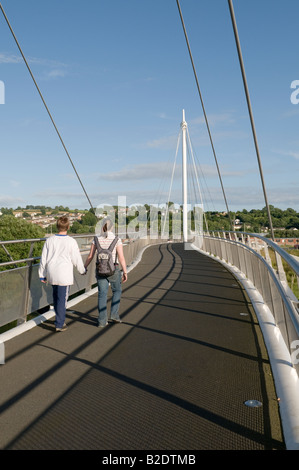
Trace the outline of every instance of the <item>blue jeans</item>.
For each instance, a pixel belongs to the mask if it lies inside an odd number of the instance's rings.
[[[53,296],[53,300],[54,308],[56,316],[55,321],[54,323],[56,328],[62,328],[65,322],[66,312],[66,306],[68,298],[69,290],[69,286],[52,285]]]
[[[106,278],[97,277],[98,291],[98,307],[99,313],[98,322],[99,326],[105,326],[108,320],[107,307],[107,298],[109,286],[110,283],[112,291],[111,310],[110,315],[112,320],[119,320],[119,309],[122,289],[121,284],[121,272],[118,266],[116,270],[113,275]]]

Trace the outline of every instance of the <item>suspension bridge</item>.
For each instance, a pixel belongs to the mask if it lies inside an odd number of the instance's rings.
[[[289,272],[298,284],[299,262],[276,245],[273,239],[250,233],[229,231],[211,232],[200,219],[192,231],[188,224],[187,125],[183,111],[182,125],[183,211],[182,230],[178,239],[165,234],[166,213],[162,231],[154,237],[147,233],[125,243],[124,249],[129,275],[128,282],[123,285],[119,324],[110,324],[100,331],[97,327],[97,291],[93,265],[84,277],[75,272],[75,282],[71,289],[67,312],[68,331],[54,334],[54,315],[50,286],[42,286],[38,278],[38,259],[32,256],[34,245],[44,239],[25,240],[30,248],[27,259],[9,261],[1,265],[14,265],[14,269],[0,271],[1,303],[0,327],[17,320],[19,325],[1,334],[0,449],[25,450],[52,449],[71,450],[196,452],[202,450],[299,450],[299,394],[297,349],[299,344],[298,301],[290,285]],[[248,105],[266,205],[269,209],[250,103],[248,95]],[[76,236],[84,261],[87,256],[92,236]],[[232,5],[229,1],[246,94],[247,86]],[[70,157],[41,93],[38,89],[45,106],[91,206],[91,202]],[[8,254],[10,243],[24,243],[24,240],[1,241],[1,246]],[[177,1],[192,65],[192,56],[180,7]],[[18,45],[34,81],[37,85],[19,45]],[[268,210],[270,230],[272,234],[271,215]],[[196,83],[201,97],[195,69],[193,65]],[[225,199],[225,193],[219,171],[219,177]]]

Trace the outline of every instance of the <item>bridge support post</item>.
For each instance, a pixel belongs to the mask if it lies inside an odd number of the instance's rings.
[[[183,182],[182,180],[183,186],[183,239],[184,243],[188,241],[188,207],[187,202],[188,204],[187,197],[187,168],[186,145],[186,134],[187,124],[185,120],[185,112],[183,109],[183,119],[181,124],[182,132],[182,174]]]

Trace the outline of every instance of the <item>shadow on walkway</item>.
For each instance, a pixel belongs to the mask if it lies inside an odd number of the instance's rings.
[[[0,367],[1,390],[0,395],[0,449],[80,449],[119,450],[245,450],[284,449],[277,399],[268,358],[257,319],[245,292],[230,272],[220,264],[192,250],[184,250],[183,244],[165,244],[150,247],[145,251],[141,262],[129,275],[129,280],[123,287],[121,310],[122,323],[110,325],[100,331],[97,327],[97,295],[93,295],[78,304],[67,315],[68,331],[61,333],[53,333],[53,322],[49,321],[6,343],[6,364]],[[263,405],[253,408],[245,405],[246,400],[258,400]]]

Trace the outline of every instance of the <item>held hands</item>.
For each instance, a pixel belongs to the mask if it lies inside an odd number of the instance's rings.
[[[122,282],[126,282],[127,280],[127,273],[124,273],[123,271],[122,278]],[[87,271],[88,271],[86,267],[85,270],[85,272],[81,275],[86,275]]]

